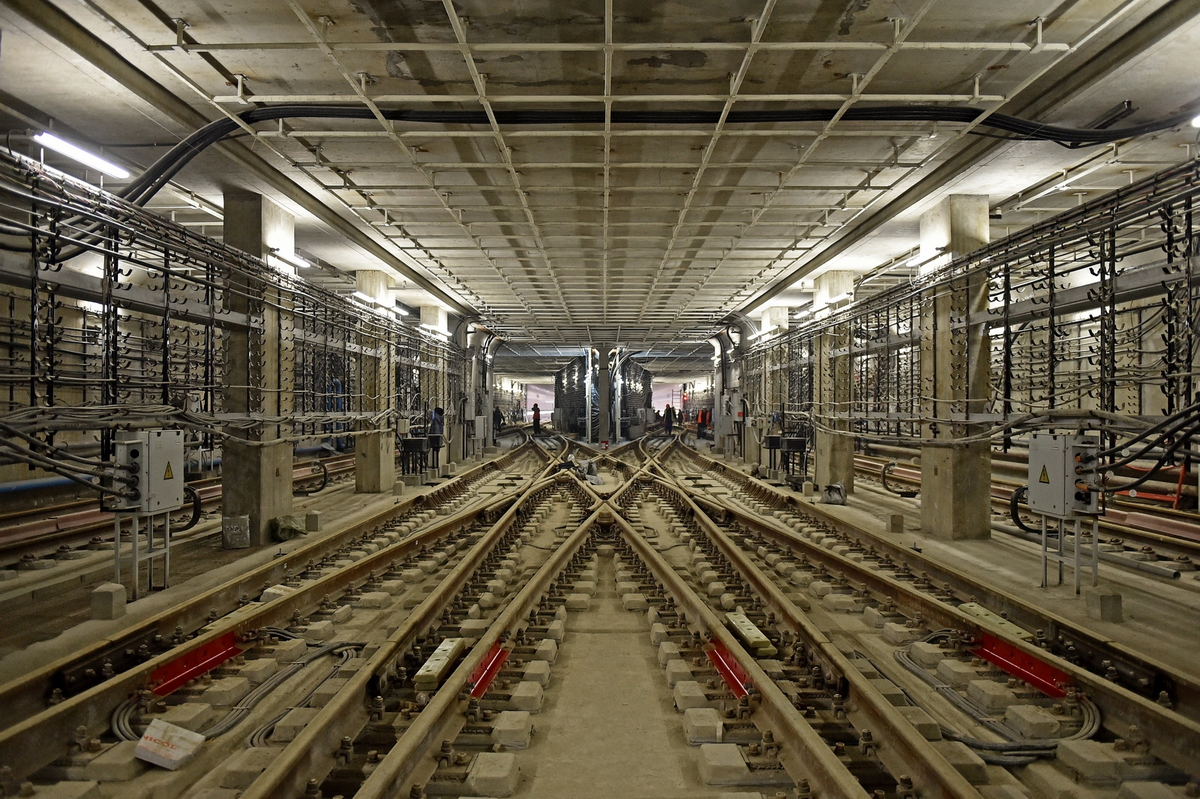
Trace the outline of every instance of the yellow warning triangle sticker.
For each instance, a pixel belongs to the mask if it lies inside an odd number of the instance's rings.
[[[170,464],[168,461],[165,471],[163,479],[166,480],[173,480],[173,472]]]
[[[1047,468],[1043,465],[1039,479],[1039,483],[1045,484],[1049,484],[1050,480],[1048,475]]]

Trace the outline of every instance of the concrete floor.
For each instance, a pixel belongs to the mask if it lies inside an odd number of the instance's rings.
[[[702,783],[698,768],[698,750],[688,746],[683,736],[682,716],[674,710],[672,696],[651,644],[645,614],[623,611],[616,590],[613,560],[605,558],[600,561],[597,592],[588,611],[569,615],[566,635],[557,657],[542,712],[534,717],[535,737],[528,756],[519,756],[524,778],[516,796],[532,799],[613,799],[700,799],[717,796],[721,792]]]

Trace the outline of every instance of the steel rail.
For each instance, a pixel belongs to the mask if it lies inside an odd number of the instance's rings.
[[[64,754],[76,728],[85,727],[91,734],[107,727],[110,710],[146,685],[150,674],[186,654],[213,643],[229,633],[242,634],[262,627],[288,624],[294,612],[316,606],[324,596],[340,596],[348,585],[367,578],[371,573],[490,512],[487,507],[464,510],[433,523],[423,531],[308,583],[289,595],[236,615],[232,620],[207,624],[206,609],[214,607],[236,608],[246,592],[257,593],[265,579],[277,583],[293,564],[302,572],[318,552],[328,553],[338,548],[329,538],[305,547],[202,594],[139,625],[137,629],[169,635],[174,628],[195,629],[207,625],[206,629],[184,646],[174,648],[52,707],[44,707],[52,675],[80,660],[79,654],[62,659],[0,687],[0,701],[16,722],[0,732],[0,764],[9,765],[20,779]],[[343,543],[385,523],[402,512],[391,508],[360,521],[337,537]],[[126,630],[120,637],[93,645],[87,652],[94,654],[105,652],[134,633]],[[528,491],[541,484],[537,481],[524,490]]]
[[[1152,742],[1152,754],[1195,777],[1200,777],[1200,763],[1194,754],[1200,750],[1200,724],[1193,716],[1200,713],[1200,688],[1195,679],[1041,608],[1034,607],[1011,594],[979,582],[966,575],[878,537],[828,513],[813,504],[777,494],[769,487],[753,483],[760,496],[776,496],[798,513],[861,541],[864,537],[878,552],[917,570],[926,571],[936,581],[949,582],[956,591],[975,597],[995,613],[1007,613],[1010,621],[1033,630],[1042,629],[1052,638],[1062,633],[1083,644],[1111,652],[1113,660],[1142,665],[1174,681],[1175,707],[1183,710],[1169,709],[1029,642],[1006,635],[981,623],[953,606],[902,581],[870,569],[849,558],[819,546],[773,520],[766,519],[729,503],[723,503],[727,513],[748,527],[836,573],[850,575],[878,599],[888,599],[924,617],[933,627],[946,627],[996,636],[1022,653],[1068,674],[1101,709],[1106,727],[1125,737],[1134,725]],[[692,497],[692,489],[683,488]]]
[[[879,743],[877,750],[879,757],[895,776],[909,775],[924,798],[931,799],[977,799],[981,794],[942,755],[932,748],[920,733],[838,649],[835,645],[721,529],[689,496],[682,485],[662,482],[664,488],[681,496],[693,513],[695,520],[761,600],[785,620],[785,624],[812,648],[834,673],[841,675],[850,686],[849,696],[865,723],[859,726],[872,730]]]
[[[502,538],[510,531],[521,505],[539,490],[554,483],[543,475],[522,492],[520,497],[472,548],[421,604],[416,607],[405,622],[369,659],[366,665],[350,678],[346,686],[332,698],[242,795],[243,799],[293,799],[303,794],[308,780],[313,774],[326,774],[332,767],[341,738],[362,728],[369,720],[368,689],[379,676],[389,673],[414,638],[433,624],[446,606],[462,589]],[[461,686],[488,648],[479,649],[485,641],[494,642],[495,637],[485,636],[419,715],[416,721],[381,761],[372,780],[384,769],[401,771],[407,761],[403,754],[396,754],[417,726],[440,728],[449,703],[457,701]],[[385,786],[389,791],[396,786],[389,780]],[[358,797],[368,796],[360,790]],[[436,735],[431,740],[441,741]]]
[[[781,744],[780,762],[796,783],[806,779],[814,793],[830,799],[866,799],[869,795],[858,781],[832,752],[830,747],[805,720],[752,656],[745,651],[739,640],[729,633],[713,611],[684,581],[654,547],[620,516],[614,522],[621,528],[623,537],[674,599],[686,608],[685,614],[692,627],[697,627],[727,648],[747,674],[762,700],[757,710],[775,734],[775,739]]]
[[[451,737],[447,733],[467,705],[461,696],[471,674],[494,645],[501,642],[504,634],[516,632],[523,620],[538,602],[556,575],[568,565],[570,559],[581,548],[601,517],[601,510],[595,510],[555,550],[549,558],[510,601],[460,665],[449,677],[415,721],[403,734],[355,795],[355,799],[402,799],[409,796],[423,757],[441,741]],[[242,799],[292,799],[287,795],[263,795],[247,792]]]

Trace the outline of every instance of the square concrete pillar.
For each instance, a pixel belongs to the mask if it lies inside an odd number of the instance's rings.
[[[103,583],[95,588],[90,594],[91,618],[97,620],[112,620],[124,616],[126,611],[126,589],[121,583]]]
[[[933,421],[923,427],[924,440],[942,442],[938,446],[922,446],[921,519],[924,532],[945,539],[974,539],[990,537],[991,507],[990,482],[990,447],[985,443],[950,443],[986,430],[989,421],[972,422],[972,416],[986,414],[990,388],[990,350],[987,330],[988,286],[984,276],[968,275],[950,282],[923,306],[921,321],[922,416]],[[989,238],[988,196],[984,195],[951,195],[921,217],[921,255],[936,266],[986,245]]]
[[[395,454],[394,437],[392,433],[371,432],[356,434],[355,441],[356,458],[355,463],[356,493],[384,493],[392,490],[395,484]]]
[[[248,327],[232,326],[226,339],[223,402],[225,412],[279,416],[293,412],[294,348],[290,346],[289,298],[253,276],[236,275],[225,297],[225,308],[232,313],[261,319],[261,330],[253,331]],[[251,546],[268,544],[270,519],[292,513],[292,444],[284,443],[261,446],[242,444],[226,439],[222,453],[223,516],[249,516]],[[267,261],[272,251],[294,253],[294,217],[265,197],[251,193],[225,194],[224,243]],[[253,437],[267,442],[284,436],[279,425],[265,425],[252,432],[236,429],[231,432],[241,438]]]

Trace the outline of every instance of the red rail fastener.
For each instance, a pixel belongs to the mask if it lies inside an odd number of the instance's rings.
[[[971,653],[987,660],[1000,668],[1007,673],[1034,686],[1052,698],[1059,698],[1065,695],[1065,686],[1069,685],[1071,680],[1069,675],[1046,663],[987,633],[981,635],[981,646]]]
[[[750,683],[748,676],[725,646],[717,641],[705,647],[706,655],[731,691],[735,698],[739,699],[748,694],[747,687]]]
[[[510,651],[503,648],[497,643],[492,645],[487,654],[475,669],[471,677],[472,688],[469,695],[474,698],[482,697],[501,670],[504,664],[510,655]]]
[[[168,695],[191,680],[208,672],[233,657],[240,654],[242,650],[238,647],[235,633],[231,632],[198,648],[188,652],[152,672],[150,679],[154,685],[153,692],[160,696]]]

